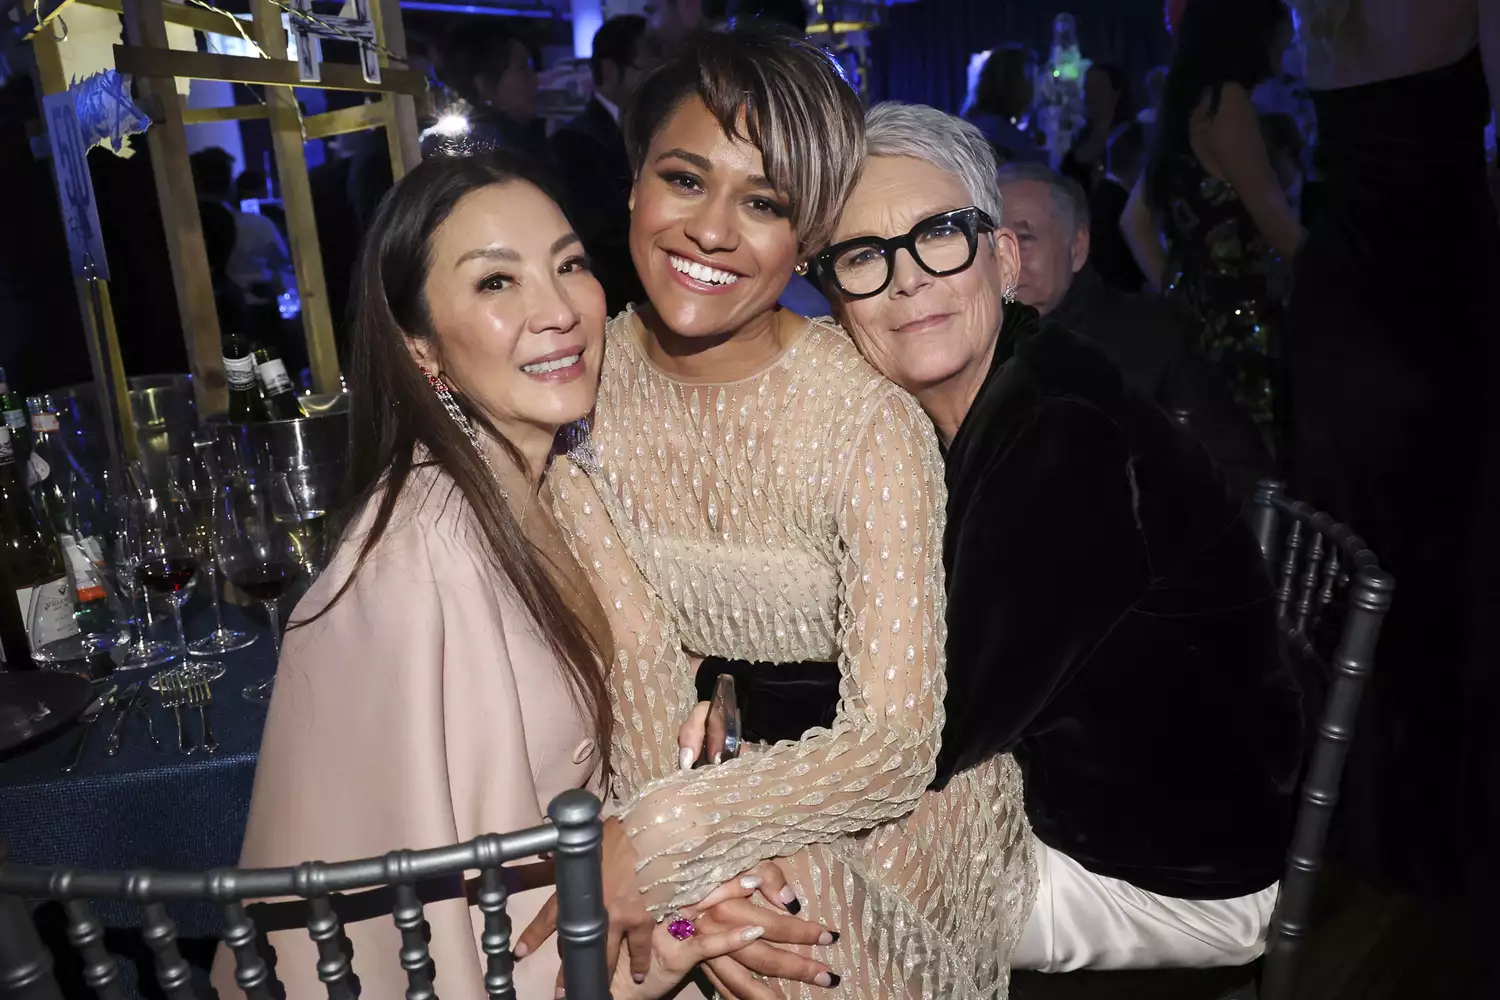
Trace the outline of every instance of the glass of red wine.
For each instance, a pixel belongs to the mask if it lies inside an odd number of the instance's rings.
[[[261,478],[247,471],[230,478],[221,488],[221,501],[217,508],[217,557],[220,568],[235,587],[264,606],[269,620],[275,656],[278,663],[281,650],[281,626],[278,602],[297,580],[303,570],[297,543],[288,523],[277,518]],[[268,702],[274,685],[274,677],[246,687],[242,696],[253,702]]]
[[[170,490],[152,497],[152,502],[143,505],[141,511],[140,560],[136,567],[137,580],[147,592],[166,601],[172,610],[181,655],[186,656],[188,651],[181,611],[202,558],[200,539],[195,530],[192,514],[186,502],[177,494]]]

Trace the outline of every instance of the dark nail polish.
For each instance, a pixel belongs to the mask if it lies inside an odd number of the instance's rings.
[[[841,976],[835,973],[830,972],[829,977],[830,981],[829,986],[830,989],[838,987],[841,982]]]
[[[840,933],[836,931],[829,931],[832,939],[832,943],[837,943],[840,939]]]
[[[799,914],[802,907],[800,901],[794,898],[794,899],[785,904],[788,912],[794,915]]]

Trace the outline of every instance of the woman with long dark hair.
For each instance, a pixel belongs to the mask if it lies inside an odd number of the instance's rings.
[[[285,643],[261,748],[241,864],[257,868],[378,855],[397,848],[424,849],[540,824],[548,801],[568,788],[604,789],[612,713],[602,665],[613,656],[609,625],[586,575],[571,557],[540,491],[558,430],[592,409],[603,351],[604,299],[572,228],[540,178],[518,161],[496,156],[430,159],[411,172],[382,203],[365,243],[355,279],[350,380],[352,506],[331,564],[299,605]],[[425,909],[440,996],[475,997],[485,993],[479,923],[460,892]],[[762,928],[743,926],[679,943],[663,928],[648,936],[655,961],[640,982],[617,974],[614,996],[658,997],[697,962],[745,947]],[[364,996],[396,997],[405,990],[398,931],[386,916],[347,924]],[[270,934],[289,997],[320,993],[314,945],[302,931]],[[517,984],[523,997],[550,995],[558,965],[555,951],[517,966]],[[511,896],[513,917],[527,920],[546,899],[545,891]],[[230,996],[233,963],[221,955],[216,978]]]
[[[1282,0],[1204,0],[1186,5],[1177,29],[1176,48],[1155,122],[1155,137],[1145,173],[1133,189],[1121,221],[1121,229],[1150,286],[1184,302],[1202,323],[1200,349],[1230,380],[1241,403],[1272,442],[1278,407],[1275,396],[1282,306],[1271,288],[1275,255],[1290,262],[1304,237],[1268,153],[1250,93],[1257,84],[1271,77],[1292,37],[1292,20]]]

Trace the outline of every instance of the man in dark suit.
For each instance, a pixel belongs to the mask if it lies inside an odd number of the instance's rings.
[[[629,252],[629,196],[633,178],[619,121],[620,109],[643,74],[640,65],[641,42],[647,27],[646,19],[636,14],[611,18],[595,33],[590,66],[595,92],[582,113],[562,127],[552,137],[553,152],[570,202],[569,209],[606,293],[607,305],[611,315],[644,296]]]
[[[1016,232],[1021,252],[1021,275],[1017,287],[1017,299],[1053,320],[1096,343],[1130,380],[1194,433],[1220,467],[1234,493],[1248,498],[1258,479],[1274,474],[1274,465],[1259,432],[1235,404],[1228,384],[1192,351],[1193,331],[1190,318],[1167,301],[1153,296],[1123,292],[1107,286],[1089,262],[1091,242],[1088,198],[1077,184],[1042,165],[1014,163],[1001,168],[998,175],[1003,202],[1003,226]]]

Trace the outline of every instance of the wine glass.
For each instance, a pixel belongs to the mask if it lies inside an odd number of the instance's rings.
[[[281,650],[281,628],[278,601],[302,573],[299,547],[292,530],[296,525],[277,519],[263,484],[248,469],[244,475],[235,477],[221,487],[221,499],[216,509],[219,565],[228,579],[236,588],[262,603],[269,619],[275,656],[278,663]],[[274,682],[274,677],[247,687],[241,692],[249,701],[262,702],[269,700]]]
[[[298,560],[310,581],[315,581],[322,570],[325,551],[325,512],[317,507],[314,500],[314,491],[308,471],[304,469],[274,473],[270,480],[272,515],[278,521],[286,524],[297,550]]]
[[[215,513],[220,476],[211,441],[194,442],[191,453],[172,457],[169,461],[169,491],[182,498],[190,511],[201,557],[201,565],[208,583],[214,616],[215,628],[211,633],[187,644],[191,656],[208,657],[244,648],[256,641],[252,634],[227,628],[223,621],[218,579],[217,540]]]
[[[126,670],[154,667],[170,661],[177,655],[169,644],[150,640],[149,635],[151,624],[150,602],[138,575],[138,569],[143,560],[143,522],[147,509],[146,501],[138,496],[127,496],[114,501],[114,530],[112,572],[117,588],[126,596],[132,607],[144,604],[144,614],[134,619],[136,639],[126,647],[117,668]]]
[[[141,524],[141,557],[135,573],[147,592],[165,599],[171,608],[178,638],[178,647],[184,656],[187,652],[182,608],[202,557],[192,514],[186,502],[170,491],[154,497],[154,503],[143,505]]]

